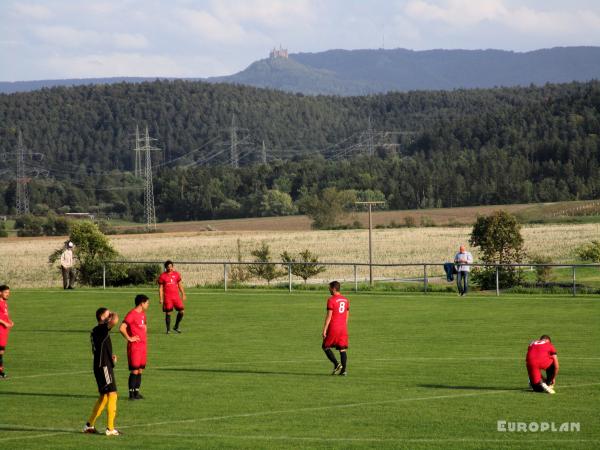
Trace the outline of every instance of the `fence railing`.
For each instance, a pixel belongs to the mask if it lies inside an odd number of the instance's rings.
[[[287,277],[288,291],[293,292],[293,266],[304,266],[311,265],[329,267],[335,266],[348,268],[352,267],[354,290],[358,291],[359,281],[358,268],[369,268],[369,278],[365,280],[371,285],[376,281],[405,281],[422,283],[422,291],[426,294],[429,290],[430,280],[442,278],[439,276],[435,277],[431,275],[431,268],[443,268],[447,262],[440,263],[430,262],[404,263],[375,263],[371,264],[360,262],[288,262],[202,261],[174,261],[179,266],[183,265],[204,266],[222,266],[222,279],[224,292],[228,290],[228,284],[230,280],[230,268],[234,266],[274,265],[287,268]],[[536,268],[571,268],[572,292],[573,296],[577,295],[576,272],[577,268],[600,268],[600,264],[532,263],[497,264],[475,263],[471,264],[462,264],[465,266],[487,268],[495,268],[495,287],[496,295],[500,296],[500,272],[502,268],[528,268],[532,270]],[[372,277],[372,268],[384,268],[388,269],[401,268],[422,268],[422,277],[398,278],[385,278],[377,280]],[[141,264],[146,265],[153,264],[162,265],[163,261],[136,261],[116,260],[114,261],[106,261],[103,265],[103,290],[107,285],[107,266],[113,264]]]

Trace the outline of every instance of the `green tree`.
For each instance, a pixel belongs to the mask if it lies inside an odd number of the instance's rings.
[[[8,235],[8,233],[6,229],[6,223],[4,220],[0,220],[0,237],[7,237]]]
[[[497,211],[488,216],[479,216],[471,232],[470,244],[480,248],[482,262],[490,264],[500,264],[521,263],[525,255],[523,247],[523,240],[520,230],[521,228],[515,216],[503,211]],[[485,290],[495,286],[495,268],[487,267],[480,270],[474,270],[474,278]],[[514,286],[521,281],[520,272],[513,267],[501,267],[499,271],[499,280],[502,286]]]
[[[235,265],[231,265],[231,279],[234,284],[238,283],[242,283],[246,282],[250,278],[250,274],[247,268],[246,268],[241,264],[233,264]],[[241,263],[243,261],[241,247],[241,241],[238,237],[237,242],[237,253],[236,257],[238,263]]]
[[[43,225],[44,221],[41,217],[37,217],[31,214],[29,214],[18,217],[15,222],[15,227],[17,230],[17,235],[21,237],[40,236],[44,236],[44,230]]]
[[[282,216],[297,214],[297,209],[293,203],[291,196],[287,193],[276,190],[267,190],[263,195],[260,205],[261,215],[264,216]]]
[[[269,285],[271,281],[284,275],[286,273],[278,268],[275,263],[267,264],[271,262],[270,251],[269,247],[264,241],[260,248],[256,249],[251,252],[251,255],[255,257],[255,262],[261,264],[252,264],[248,266],[249,273],[258,278],[266,280]]]
[[[70,239],[75,245],[74,255],[76,263],[75,268],[78,275],[79,282],[86,285],[95,286],[100,285],[102,281],[103,265],[105,261],[117,259],[119,255],[117,251],[113,248],[108,239],[100,230],[96,224],[90,221],[79,221],[72,224],[71,228]],[[109,280],[121,280],[126,277],[126,270],[123,266],[111,264],[107,266]],[[59,258],[64,248],[59,248],[49,258],[49,263],[55,263]]]
[[[335,188],[332,187],[324,189],[319,195],[306,195],[299,200],[299,210],[310,217],[313,221],[312,228],[323,229],[330,229],[340,225],[340,221],[347,213],[349,208],[356,200],[356,193],[352,190],[344,190],[340,191]]]
[[[583,245],[576,249],[576,253],[579,258],[585,261],[589,261],[595,263],[600,263],[600,241],[596,240],[592,240],[592,241],[588,243]]]
[[[281,254],[282,261],[287,264],[292,263],[296,263],[291,265],[291,273],[295,276],[302,278],[306,285],[308,279],[313,277],[325,271],[326,267],[317,263],[319,263],[318,256],[314,255],[307,249],[305,250],[299,253],[299,257],[295,258],[286,251]]]

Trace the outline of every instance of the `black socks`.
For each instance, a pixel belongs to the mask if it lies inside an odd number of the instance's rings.
[[[334,367],[337,367],[338,363],[338,362],[333,352],[330,348],[326,348],[328,349],[324,349],[324,351],[330,361],[333,363]]]
[[[347,352],[343,351],[345,352],[340,352],[341,361],[342,367],[342,372],[344,372],[346,371],[347,359]]]
[[[179,325],[184,315],[182,311],[179,311],[177,314],[176,318],[175,327],[174,327],[176,330],[179,329]]]
[[[165,317],[166,328],[167,332],[169,332],[171,327],[171,318],[170,314],[166,314]]]
[[[141,384],[141,382],[142,374],[136,374],[130,373],[128,382],[129,392],[129,398],[134,397],[138,395]]]

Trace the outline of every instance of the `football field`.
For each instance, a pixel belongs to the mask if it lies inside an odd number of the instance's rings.
[[[448,294],[346,293],[351,303],[349,328],[348,377],[330,376],[331,367],[320,347],[327,292],[293,292],[266,290],[213,291],[189,289],[182,335],[166,335],[156,289],[63,290],[20,290],[14,287],[8,304],[14,324],[4,359],[8,380],[0,381],[0,448],[97,448],[164,449],[177,448],[460,448],[600,448],[600,299],[594,297],[485,295],[477,294],[464,298]],[[132,307],[135,293],[146,293],[152,298],[148,312],[149,362],[140,390],[146,399],[128,402],[125,342],[116,329],[112,331],[113,348],[119,359],[115,371],[120,396],[116,424],[124,436],[85,435],[80,432],[97,397],[89,339],[97,307],[106,306],[117,311],[121,319]],[[549,333],[558,351],[560,366],[555,396],[529,392],[524,359],[529,340]],[[514,422],[525,423],[528,431],[508,431]],[[97,422],[98,430],[105,431],[106,413]],[[550,431],[532,431],[537,428],[550,427]]]

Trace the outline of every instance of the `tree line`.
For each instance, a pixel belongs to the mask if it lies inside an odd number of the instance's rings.
[[[163,151],[153,155],[155,200],[159,220],[186,220],[295,214],[333,190],[362,198],[384,199],[390,209],[407,209],[599,198],[600,194],[600,82],[560,84],[541,87],[397,93],[359,97],[302,96],[248,87],[178,81],[158,81],[150,83],[44,89],[40,91],[0,96],[0,161],[0,214],[13,214],[17,190],[13,173],[17,134],[21,129],[27,149],[43,155],[26,159],[30,173],[29,193],[32,212],[39,215],[69,212],[92,212],[135,220],[143,220],[143,181],[133,176],[133,134],[136,125],[147,125]],[[228,164],[229,127],[234,113],[239,130],[240,168]],[[405,131],[369,148],[363,142],[370,123],[374,131]],[[266,164],[261,159],[262,142],[270,155]]]

